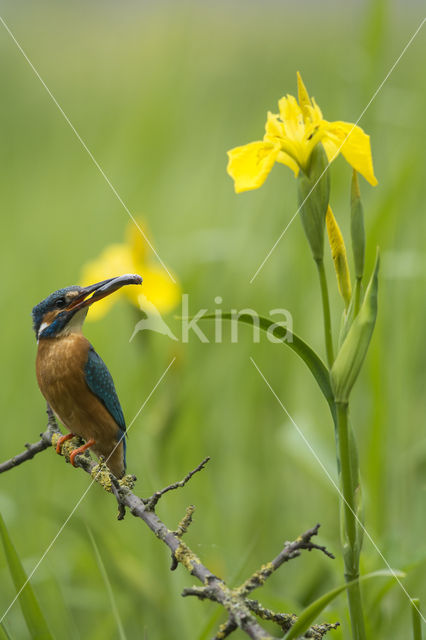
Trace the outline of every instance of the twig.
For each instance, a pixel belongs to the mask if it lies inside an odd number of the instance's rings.
[[[181,538],[187,531],[189,527],[192,522],[192,517],[195,510],[195,505],[189,505],[186,510],[185,514],[179,523],[176,530],[173,532],[177,537]]]
[[[210,459],[209,455],[194,469],[187,474],[183,480],[173,483],[162,489],[154,493],[146,502],[146,508],[149,510],[153,510],[162,496],[169,491],[177,489],[182,487],[198,472],[204,469],[205,466]]]
[[[246,599],[246,602],[251,611],[255,613],[260,619],[274,622],[279,625],[283,632],[286,633],[294,625],[297,620],[297,616],[293,614],[276,613],[269,609],[265,608],[256,600]],[[320,640],[329,630],[336,629],[339,625],[339,623],[324,623],[311,626],[305,633],[303,637],[306,638],[311,638],[315,640]]]
[[[328,631],[337,629],[340,625],[340,622],[334,623],[323,623],[318,625],[314,625],[308,630],[304,634],[303,638],[307,638],[315,640],[319,640],[323,638],[328,632]]]
[[[186,510],[185,514],[179,523],[176,530],[171,532],[179,538],[180,538],[186,533],[189,527],[192,522],[192,517],[195,510],[195,505],[189,505]],[[176,570],[178,566],[178,561],[172,552],[172,563],[170,569],[172,571]]]
[[[263,566],[239,587],[239,594],[246,597],[250,592],[263,585],[266,579],[284,563],[300,555],[301,550],[319,550],[332,559],[334,559],[334,555],[329,552],[324,546],[314,544],[311,540],[312,537],[317,535],[320,526],[319,524],[302,534],[299,538],[292,542],[286,542],[281,552],[270,562]]]
[[[135,476],[126,476],[121,480],[117,480],[102,461],[95,463],[87,454],[76,456],[74,464],[81,468],[106,490],[114,494],[119,506],[119,519],[123,519],[126,506],[134,516],[140,518],[171,551],[173,563],[172,569],[181,564],[195,577],[201,582],[202,586],[185,589],[181,595],[185,596],[194,595],[201,599],[209,599],[223,606],[227,611],[229,618],[228,622],[221,626],[215,637],[218,640],[225,638],[238,628],[247,634],[253,640],[273,640],[273,636],[265,632],[254,615],[273,620],[280,624],[287,614],[274,614],[245,597],[248,593],[262,584],[283,563],[299,555],[301,550],[319,549],[329,556],[334,557],[324,548],[312,543],[311,538],[318,533],[319,525],[306,532],[295,541],[286,544],[281,552],[274,560],[263,567],[237,589],[231,589],[217,576],[204,566],[199,558],[181,539],[191,523],[194,506],[189,506],[176,531],[169,530],[156,514],[154,509],[160,498],[168,491],[182,487],[191,479],[193,475],[203,469],[209,458],[204,460],[182,480],[154,493],[149,499],[140,498],[131,491]],[[52,412],[48,406],[49,425],[38,443],[27,446],[27,451],[0,465],[0,470],[5,471],[31,458],[39,452],[51,446],[53,438],[61,433]],[[69,443],[65,443],[63,449],[66,456]],[[334,625],[322,625],[328,629]],[[275,618],[266,618],[269,614]]]
[[[222,624],[221,624],[218,630],[213,639],[214,640],[223,640],[226,638],[238,628],[236,624],[236,623],[231,620],[229,620]]]
[[[265,608],[256,600],[246,599],[247,605],[253,613],[254,613],[260,618],[264,620],[272,621],[279,625],[283,632],[287,632],[296,621],[297,617],[293,614],[275,613],[269,609]]]

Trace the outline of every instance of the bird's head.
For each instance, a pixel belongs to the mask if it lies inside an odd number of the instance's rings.
[[[33,326],[37,339],[52,338],[80,331],[90,305],[114,292],[125,285],[136,284],[142,284],[141,276],[134,274],[127,274],[119,277],[108,279],[87,287],[71,286],[55,291],[32,309]]]

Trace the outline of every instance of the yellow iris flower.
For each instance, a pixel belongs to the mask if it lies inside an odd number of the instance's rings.
[[[373,186],[378,183],[374,174],[369,136],[358,126],[342,121],[329,122],[323,119],[322,113],[314,99],[310,97],[298,71],[297,75],[298,89],[298,102],[294,96],[288,95],[279,100],[279,114],[268,113],[263,141],[258,141],[234,148],[227,152],[229,159],[227,171],[233,179],[236,193],[256,189],[263,184],[276,161],[291,168],[297,178],[300,169],[306,172],[312,150],[321,141],[330,164],[340,152],[349,164]]]
[[[128,225],[126,236],[126,242],[122,243],[111,244],[104,249],[98,258],[89,262],[83,267],[81,281],[83,286],[125,273],[139,273],[143,278],[142,290],[138,287],[123,287],[112,296],[108,296],[90,307],[88,319],[95,320],[103,316],[119,297],[126,298],[134,305],[143,310],[146,299],[161,313],[166,313],[178,304],[180,297],[180,288],[178,284],[173,282],[162,266],[158,264],[143,236],[133,222]]]

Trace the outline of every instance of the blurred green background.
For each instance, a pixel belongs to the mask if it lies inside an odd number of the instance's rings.
[[[2,16],[133,214],[144,216],[156,248],[189,296],[190,311],[216,308],[214,297],[223,297],[222,309],[252,307],[267,316],[270,309],[284,307],[292,312],[294,329],[323,354],[321,312],[315,271],[299,220],[294,222],[253,284],[249,280],[296,210],[296,185],[290,171],[277,165],[261,190],[237,196],[225,171],[227,148],[261,138],[266,114],[283,94],[295,92],[297,69],[328,120],[355,121],[423,18],[421,4],[377,2],[333,3],[233,2],[54,2],[2,3]],[[187,540],[208,567],[234,586],[279,552],[284,541],[321,522],[320,540],[339,556],[334,562],[318,554],[307,554],[280,569],[256,595],[265,606],[296,613],[316,597],[342,582],[337,493],[250,361],[252,356],[333,477],[336,473],[333,430],[327,407],[307,369],[287,348],[263,340],[253,345],[250,328],[241,326],[239,344],[232,344],[225,328],[223,344],[213,344],[214,325],[202,325],[211,343],[176,343],[161,335],[144,333],[128,343],[138,315],[122,301],[100,322],[86,324],[86,333],[111,370],[129,424],[174,355],[177,360],[130,429],[127,468],[138,476],[137,492],[144,496],[182,477],[207,454],[213,461],[187,487],[161,500],[159,515],[173,529],[191,502],[197,507]],[[426,75],[421,71],[426,53],[426,34],[423,28],[359,123],[371,136],[378,187],[361,184],[366,217],[369,270],[378,244],[383,254],[378,324],[363,373],[353,395],[352,416],[359,444],[367,529],[392,567],[407,570],[404,587],[426,605],[426,510],[426,437],[424,428],[425,224],[424,142],[426,134]],[[129,218],[4,28],[0,25],[1,221],[1,460],[9,458],[34,441],[45,426],[44,404],[33,373],[36,346],[31,327],[30,308],[53,290],[79,281],[82,266],[109,244],[122,241]],[[224,616],[212,604],[179,597],[193,579],[180,567],[171,574],[169,553],[141,522],[129,516],[117,523],[115,501],[94,485],[31,580],[56,638],[120,638],[88,531],[92,531],[110,579],[127,638],[207,638]],[[0,508],[28,573],[33,568],[88,485],[88,476],[65,465],[63,459],[49,451],[0,477]],[[409,602],[402,589],[383,578],[363,586],[367,616],[373,638],[409,638]],[[331,167],[333,210],[348,236],[350,168],[341,157]],[[329,637],[350,637],[344,594],[321,617],[343,625]],[[0,611],[6,610],[15,593],[0,551]],[[13,638],[28,637],[17,603],[4,621]],[[384,568],[383,559],[366,539],[362,563],[363,572]],[[340,305],[329,260],[334,328],[340,324]],[[171,314],[167,321],[179,336],[181,323]]]

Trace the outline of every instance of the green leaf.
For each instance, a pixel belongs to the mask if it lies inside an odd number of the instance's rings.
[[[32,640],[53,640],[53,639],[32,588],[30,582],[26,582],[27,578],[19,557],[14,547],[5,524],[0,514],[0,536],[2,540],[6,557],[8,564],[10,573],[14,583],[17,593],[19,593],[19,601],[26,623],[28,630]]]
[[[296,622],[287,633],[284,637],[284,640],[290,640],[301,637],[327,605],[350,586],[357,583],[358,580],[354,580],[338,587],[330,591],[322,596],[307,607],[303,611],[298,618]],[[364,575],[359,578],[360,582],[376,577],[385,577],[400,578],[406,575],[400,571],[380,570]]]
[[[0,640],[11,640],[11,638],[2,622],[1,624],[0,622]]]
[[[91,530],[87,527],[88,534],[90,538],[94,551],[97,563],[103,580],[109,597],[112,611],[117,627],[118,637],[122,640],[127,640],[123,625],[120,616],[110,581],[97,544]]]
[[[259,323],[259,328],[292,349],[307,365],[314,377],[328,403],[334,420],[335,414],[335,409],[334,398],[331,386],[329,372],[327,368],[315,351],[310,347],[299,337],[288,329],[278,325],[273,321],[261,316],[255,316]],[[237,320],[242,323],[250,325],[254,325],[254,320],[252,315],[242,313],[241,315],[230,312],[221,313],[221,318],[233,321]],[[199,320],[210,319],[216,319],[214,314],[203,315]]]

